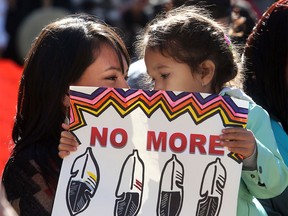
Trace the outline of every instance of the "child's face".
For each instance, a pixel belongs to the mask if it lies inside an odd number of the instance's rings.
[[[183,91],[188,92],[204,92],[208,93],[211,91],[207,87],[203,87],[202,84],[201,74],[197,73],[193,73],[190,68],[186,63],[180,63],[176,61],[171,57],[167,57],[162,55],[159,51],[146,50],[144,58],[148,73],[150,77],[154,80],[155,84],[154,89],[157,90]]]

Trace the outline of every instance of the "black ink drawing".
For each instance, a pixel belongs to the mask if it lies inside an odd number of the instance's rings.
[[[91,198],[95,195],[97,188],[99,184],[100,177],[100,173],[98,165],[90,147],[88,147],[85,152],[85,153],[79,156],[75,159],[70,172],[71,176],[69,180],[66,192],[66,200],[67,206],[71,216],[74,216],[85,210],[89,205]]]
[[[141,206],[143,190],[144,180],[144,164],[141,158],[140,158],[137,150],[133,150],[132,154],[128,155],[122,167],[117,187],[115,194],[116,198],[114,210],[114,216],[133,216],[137,215],[139,211]]]
[[[183,187],[184,169],[183,165],[177,158],[175,154],[173,154],[171,159],[167,161],[162,171],[160,183],[159,187],[157,207],[157,216],[176,216],[180,214],[183,202]]]
[[[204,172],[201,185],[200,192],[201,199],[199,199],[197,207],[197,216],[218,216],[221,209],[222,202],[223,196],[223,191],[226,181],[226,170],[222,163],[221,162],[220,158],[216,158],[216,160],[208,164]]]

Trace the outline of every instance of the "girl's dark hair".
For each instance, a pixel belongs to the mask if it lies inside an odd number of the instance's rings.
[[[239,69],[239,63],[237,55],[231,43],[221,27],[206,14],[208,14],[205,10],[197,8],[193,6],[182,6],[160,15],[146,27],[142,36],[138,38],[137,49],[139,55],[143,57],[146,49],[159,50],[163,55],[170,56],[179,62],[188,64],[192,70],[197,72],[198,66],[205,60],[212,60],[217,68],[212,82],[213,93],[218,93],[227,82],[232,81],[235,77],[240,78],[237,76]]]
[[[258,104],[267,110],[271,116],[280,121],[287,134],[288,132],[288,80],[287,74],[288,66],[288,0],[275,2],[260,19],[248,39],[244,52],[243,58],[246,71],[246,80],[244,84],[244,89],[253,99]]]
[[[14,155],[21,153],[21,151],[29,149],[29,152],[33,155],[48,183],[58,179],[58,171],[55,166],[56,161],[58,165],[62,162],[58,156],[58,146],[60,138],[61,128],[61,124],[64,120],[65,116],[65,108],[63,104],[63,100],[69,89],[69,85],[76,82],[80,78],[84,71],[98,56],[103,45],[109,45],[116,51],[124,74],[124,67],[123,56],[129,66],[130,61],[128,53],[122,40],[113,29],[95,18],[91,16],[78,14],[69,16],[54,22],[46,26],[41,32],[34,42],[25,62],[24,69],[20,84],[18,96],[17,112],[12,134],[13,140],[15,144],[13,151]],[[54,164],[50,162],[54,160]]]

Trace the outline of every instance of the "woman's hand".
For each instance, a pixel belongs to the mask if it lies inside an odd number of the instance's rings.
[[[58,146],[59,153],[58,151],[58,153],[59,157],[63,159],[64,158],[70,154],[70,152],[76,151],[79,144],[76,139],[75,136],[68,131],[70,126],[64,123],[63,122],[62,127],[65,131],[62,131],[61,134],[60,142]]]

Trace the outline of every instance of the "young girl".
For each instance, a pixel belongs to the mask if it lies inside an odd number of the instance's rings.
[[[274,136],[271,128],[268,114],[241,91],[228,85],[237,80],[238,68],[232,45],[222,29],[218,24],[206,16],[202,15],[204,12],[193,7],[187,6],[172,10],[165,14],[156,18],[147,26],[138,43],[138,49],[144,58],[148,73],[152,78],[155,83],[154,89],[179,91],[213,93],[223,95],[228,95],[250,101],[247,129],[241,128],[226,128],[221,135],[221,143],[231,151],[241,154],[244,158],[242,175],[239,192],[238,202],[237,215],[250,216],[268,215],[255,197],[260,198],[277,196],[287,187],[288,172],[282,159],[278,152]],[[67,131],[62,136],[59,147],[60,153],[69,151],[76,146],[75,141],[70,139]]]

